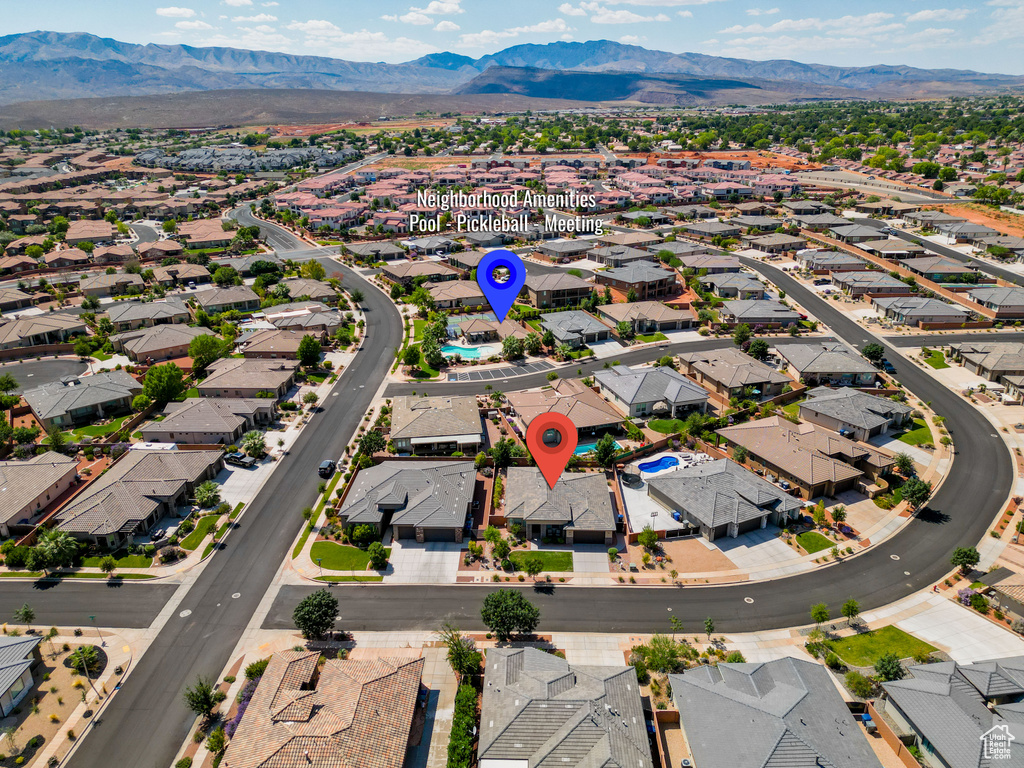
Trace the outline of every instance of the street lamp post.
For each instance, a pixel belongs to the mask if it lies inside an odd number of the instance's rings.
[[[322,558],[317,558],[317,559],[318,566],[320,570],[320,574],[321,578],[323,576],[322,567]]]
[[[97,631],[100,642],[101,647],[104,647],[105,645],[100,628],[96,624],[96,615],[90,615],[89,618],[93,623],[94,627]]]

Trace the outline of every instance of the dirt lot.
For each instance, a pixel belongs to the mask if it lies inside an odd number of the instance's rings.
[[[765,168],[769,167],[806,170],[812,170],[820,167],[815,164],[801,164],[797,158],[767,152],[747,151],[725,151],[705,152],[685,151],[670,153],[653,153],[646,156],[649,163],[656,163],[658,158],[683,158],[716,159],[732,159],[749,160],[753,168]],[[642,155],[631,155],[627,153],[621,156],[645,157]]]
[[[961,216],[974,223],[990,227],[1005,234],[1024,238],[1024,216],[1012,214],[996,209],[970,203],[942,206],[942,210],[952,215]]]
[[[672,569],[682,573],[707,572],[730,570],[736,569],[736,565],[717,549],[711,551],[695,538],[659,541],[663,554],[672,559],[664,563],[663,570],[652,561],[652,567],[645,569],[642,563],[643,548],[638,545],[629,545],[627,552],[620,556],[620,561],[626,558],[637,565],[641,572],[649,575],[668,574]]]

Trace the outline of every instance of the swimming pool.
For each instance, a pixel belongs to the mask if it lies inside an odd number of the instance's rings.
[[[669,468],[678,466],[680,464],[679,459],[673,456],[662,456],[657,459],[649,462],[640,463],[637,468],[642,472],[658,472]]]
[[[597,441],[589,442],[579,443],[574,451],[574,455],[582,455],[595,450],[596,449]],[[613,442],[616,451],[621,450],[622,446],[616,441]]]
[[[477,347],[468,347],[457,345],[446,345],[441,348],[442,355],[450,356],[458,354],[465,359],[478,359],[487,358],[499,354],[499,350],[496,347],[484,345]]]

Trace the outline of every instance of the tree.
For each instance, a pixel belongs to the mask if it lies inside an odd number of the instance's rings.
[[[752,331],[748,323],[741,323],[735,327],[733,335],[733,340],[735,344],[739,346],[749,340],[752,334]]]
[[[79,339],[74,345],[73,350],[75,355],[83,359],[91,357],[92,353],[92,348],[88,341],[84,339]]]
[[[263,458],[266,454],[266,441],[265,434],[257,430],[252,430],[244,434],[241,442],[242,448],[247,455],[258,459]]]
[[[220,500],[219,493],[219,487],[212,481],[208,480],[195,487],[195,503],[202,508],[210,508],[218,504]]]
[[[740,651],[733,651],[726,656],[725,663],[746,663],[746,659]]]
[[[152,401],[147,395],[141,393],[132,399],[132,409],[136,412],[141,412],[151,405]]]
[[[750,344],[748,348],[747,353],[756,360],[763,361],[767,359],[769,348],[767,341],[760,339],[754,339]]]
[[[847,511],[845,505],[838,505],[831,510],[831,517],[836,524],[841,524],[845,522],[847,518]]]
[[[503,561],[508,558],[511,552],[511,547],[510,542],[502,538],[493,543],[492,554],[495,559],[499,561]]]
[[[487,595],[482,606],[481,615],[483,622],[496,636],[499,641],[506,641],[515,633],[529,634],[535,630],[539,622],[540,612],[521,592],[515,589],[501,589]]]
[[[965,575],[980,562],[980,555],[978,551],[975,547],[957,547],[954,551],[950,561],[952,565],[958,567],[961,573]]]
[[[626,300],[629,303],[633,303],[637,301],[638,297],[635,289],[631,288],[627,291]]]
[[[163,232],[168,233],[174,233],[177,229],[177,225],[176,221],[172,219],[167,219],[162,224],[162,228]]]
[[[531,555],[526,557],[523,563],[523,567],[527,574],[532,577],[535,577],[543,571],[543,564],[540,558],[536,555]]]
[[[845,682],[850,691],[856,696],[863,699],[870,697],[874,691],[875,686],[872,680],[861,673],[851,669],[845,676]]]
[[[324,280],[326,276],[326,270],[320,262],[315,260],[311,260],[303,263],[299,272],[303,278],[320,281]]]
[[[48,529],[40,537],[36,549],[44,554],[50,568],[63,568],[72,566],[79,555],[79,543],[66,531],[55,529]]]
[[[912,457],[905,452],[898,452],[894,458],[894,465],[898,472],[905,477],[910,477],[915,471],[914,463]]]
[[[743,446],[736,446],[733,450],[733,457],[736,462],[742,464],[745,462],[749,455],[749,451]]]
[[[193,369],[201,373],[225,352],[225,343],[215,335],[204,333],[190,340],[188,351],[188,356],[192,359]]]
[[[490,454],[494,463],[495,469],[501,469],[507,467],[511,462],[513,455],[513,451],[515,444],[511,439],[505,438],[501,438],[490,448]]]
[[[364,299],[364,295],[362,291],[358,289],[350,291],[350,297],[353,303],[357,304],[361,303]]]
[[[221,726],[211,731],[206,741],[206,745],[209,752],[217,756],[226,749],[226,736],[225,729]]]
[[[901,489],[903,499],[907,501],[912,509],[917,509],[926,502],[931,492],[931,482],[922,480],[916,477],[912,477],[905,481]]]
[[[305,335],[300,341],[297,350],[297,355],[301,365],[304,367],[315,367],[319,362],[322,349],[320,342],[312,335]]]
[[[146,374],[143,386],[143,393],[153,401],[164,404],[180,396],[186,389],[183,371],[173,362],[152,367]]]
[[[525,350],[529,355],[534,356],[540,354],[542,348],[541,337],[535,332],[529,332],[524,341]]]
[[[712,617],[708,616],[704,621],[704,629],[709,641],[715,629],[715,625]]]
[[[115,558],[111,555],[105,555],[100,561],[99,566],[102,572],[108,575],[113,574],[117,566]]]
[[[388,564],[388,554],[386,549],[380,541],[373,541],[367,549],[367,554],[369,555],[371,567],[375,570],[384,570]]]
[[[449,622],[445,622],[438,633],[440,641],[446,646],[447,652],[446,658],[452,669],[456,674],[462,676],[475,674],[479,672],[482,656],[475,648],[473,641],[469,638],[463,636],[458,628]]]
[[[823,499],[813,508],[812,516],[815,526],[820,527],[824,527],[827,521],[826,511]]]
[[[864,346],[862,350],[862,355],[871,362],[876,364],[881,361],[885,354],[884,347],[875,341]]]
[[[47,440],[50,450],[61,453],[67,444],[67,438],[64,432],[58,426],[51,426],[47,431]]]
[[[811,606],[810,614],[817,627],[823,623],[829,621],[830,617],[830,612],[826,603],[818,603]]]
[[[319,395],[314,391],[307,391],[303,396],[302,400],[304,404],[311,405],[316,405],[319,399]]]
[[[326,589],[321,588],[303,599],[296,607],[293,613],[293,621],[305,639],[312,640],[320,639],[327,631],[331,630],[339,614],[339,603],[336,597]]]
[[[858,601],[851,597],[842,605],[841,612],[843,616],[847,619],[850,624],[853,624],[860,612]]]
[[[360,439],[358,447],[358,452],[366,456],[371,456],[375,453],[381,452],[385,450],[386,444],[382,433],[375,429],[371,429],[363,435]]]
[[[654,550],[658,545],[658,541],[659,541],[657,533],[650,525],[645,525],[643,529],[638,535],[637,542],[647,550]]]
[[[411,367],[417,366],[420,361],[420,354],[418,346],[409,345],[404,351],[402,355],[402,361],[404,365]]]
[[[100,658],[98,650],[95,645],[88,644],[78,647],[69,655],[69,662],[73,668],[81,672],[85,671],[94,674],[100,671]]]
[[[882,655],[876,662],[874,666],[877,675],[879,679],[885,682],[900,680],[905,677],[906,672],[901,663],[899,656],[895,653],[890,651]]]
[[[683,624],[679,618],[673,615],[670,619],[670,623],[672,630],[672,640],[675,641],[675,635],[678,633],[682,633],[683,629]]]
[[[205,719],[209,717],[212,710],[217,704],[213,682],[199,674],[194,685],[186,688],[183,695],[187,706],[194,714]]]
[[[29,604],[25,603],[13,613],[14,620],[30,626],[35,621],[35,613],[33,608]]]
[[[555,338],[553,333],[550,329],[546,329],[543,334],[542,338],[542,342],[544,346],[550,348],[555,345]]]
[[[213,273],[212,280],[220,287],[225,287],[235,284],[239,277],[237,272],[233,267],[227,266],[221,266]]]
[[[606,433],[598,440],[594,450],[596,459],[599,464],[604,467],[610,467],[614,460],[617,450],[615,441],[611,434]]]
[[[502,343],[502,355],[505,359],[510,361],[524,357],[525,345],[524,339],[511,335],[505,338]]]

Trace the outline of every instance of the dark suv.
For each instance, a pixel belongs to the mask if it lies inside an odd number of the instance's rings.
[[[319,466],[318,471],[318,475],[323,478],[330,478],[336,470],[336,463],[332,460],[324,460]]]
[[[247,456],[240,452],[235,452],[233,453],[229,453],[224,456],[225,463],[245,468],[249,468],[253,466],[257,463],[255,458]]]

